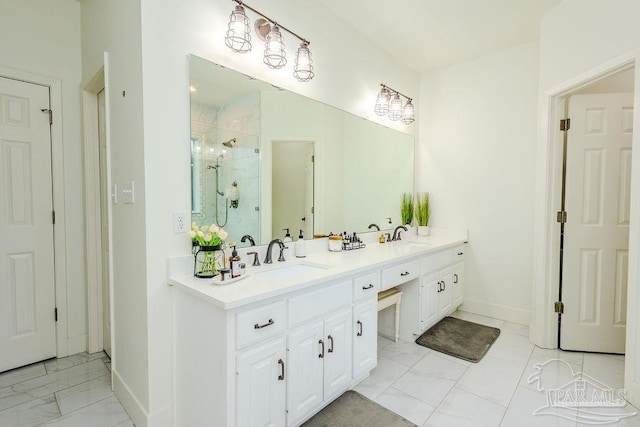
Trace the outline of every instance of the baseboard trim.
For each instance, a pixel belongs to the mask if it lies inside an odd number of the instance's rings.
[[[174,417],[173,406],[169,406],[149,415],[148,420],[148,426],[159,427],[172,427],[174,424]]]
[[[113,390],[116,396],[120,401],[126,411],[136,427],[147,427],[149,424],[149,415],[116,371],[114,370],[112,373]]]
[[[83,352],[87,351],[87,334],[79,335],[72,337],[67,338],[67,349],[68,355],[72,355]]]
[[[531,311],[514,308],[495,304],[491,304],[483,301],[465,299],[460,309],[460,310],[485,316],[520,324],[530,326],[531,318]]]

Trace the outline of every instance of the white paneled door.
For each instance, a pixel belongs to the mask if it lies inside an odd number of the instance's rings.
[[[54,268],[52,202],[51,145],[49,117],[49,88],[5,78],[0,78],[0,372],[56,356]]]
[[[624,354],[625,345],[630,195],[633,118],[633,93],[573,95],[569,101],[569,115],[571,126],[568,135],[566,193],[567,221],[565,227],[564,260],[562,298],[564,305],[561,327],[561,349]]]

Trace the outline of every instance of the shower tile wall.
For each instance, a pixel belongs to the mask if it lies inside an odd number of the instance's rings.
[[[203,178],[203,207],[200,214],[193,214],[194,220],[201,224],[217,223],[229,233],[228,241],[238,242],[244,234],[249,234],[258,240],[260,233],[260,229],[259,194],[259,153],[260,115],[260,94],[257,92],[248,94],[229,103],[219,109],[197,106],[192,106],[192,138],[199,138],[202,142],[200,166]],[[226,197],[234,180],[238,184],[239,200],[237,208],[231,208]],[[219,180],[218,187],[226,196],[217,196],[217,217],[215,212],[216,196],[215,170],[206,167],[219,164],[218,173]],[[234,148],[223,147],[222,143],[233,138],[237,139]]]

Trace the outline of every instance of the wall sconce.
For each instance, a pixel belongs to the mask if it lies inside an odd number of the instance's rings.
[[[258,37],[265,42],[265,46],[263,62],[269,67],[275,69],[283,68],[287,62],[284,40],[280,30],[283,30],[299,39],[301,43],[296,53],[293,76],[301,82],[310,81],[314,76],[311,54],[309,47],[310,42],[253,8],[239,0],[231,0],[238,4],[231,13],[225,39],[225,44],[236,53],[243,53],[251,51],[251,38],[249,26],[249,20],[245,11],[245,7],[261,17],[255,21],[254,28]]]
[[[415,111],[412,103],[412,99],[401,93],[381,83],[382,88],[377,97],[374,110],[377,115],[382,116],[387,116],[390,120],[395,121],[401,120],[404,124],[409,125],[415,121]],[[406,100],[404,107],[400,97],[404,97]]]

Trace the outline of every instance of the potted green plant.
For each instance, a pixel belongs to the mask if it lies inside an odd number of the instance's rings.
[[[428,225],[430,217],[429,193],[424,192],[422,193],[416,193],[416,202],[415,215],[418,226],[418,235],[423,236],[428,236],[430,232]]]
[[[403,225],[411,225],[414,216],[414,212],[413,195],[410,193],[402,193],[401,210],[401,220]]]

